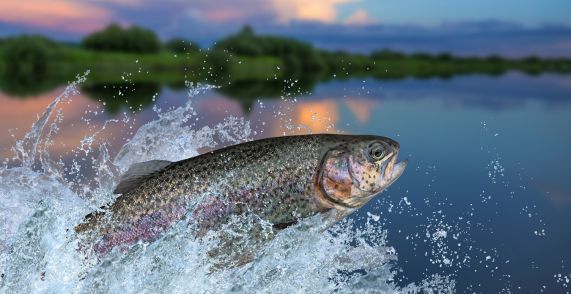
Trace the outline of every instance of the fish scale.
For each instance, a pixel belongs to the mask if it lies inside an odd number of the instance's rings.
[[[125,176],[126,186],[119,184],[118,189],[123,194],[100,212],[88,215],[83,223],[75,227],[87,246],[94,248],[97,253],[104,254],[115,247],[132,244],[139,241],[152,242],[176,223],[184,219],[190,223],[196,224],[200,235],[220,228],[233,216],[239,216],[249,212],[280,229],[301,219],[333,210],[335,221],[354,211],[353,202],[363,204],[394,181],[387,178],[385,187],[380,181],[373,191],[365,191],[363,187],[374,186],[371,179],[382,179],[386,169],[378,166],[393,166],[398,150],[398,143],[388,138],[375,136],[359,136],[322,134],[318,135],[290,136],[262,139],[224,148],[195,157],[172,163],[155,161],[137,166],[151,173],[140,174],[130,169]],[[368,154],[372,142],[382,147],[384,158],[371,162]],[[334,187],[345,190],[341,193],[326,185],[333,181]],[[357,191],[358,195],[346,195],[348,191]],[[344,176],[362,178],[337,179]],[[151,163],[160,167],[156,172]]]

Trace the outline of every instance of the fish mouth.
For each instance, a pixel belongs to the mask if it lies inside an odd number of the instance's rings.
[[[400,148],[400,144],[396,141],[387,137],[384,141],[392,147],[393,153],[387,165],[381,173],[384,173],[387,180],[385,185],[384,183],[384,189],[388,188],[391,185],[402,175],[405,169],[408,164],[408,158],[402,161],[397,163],[397,159],[399,154]]]
[[[393,144],[393,152],[385,165],[381,167],[379,171],[382,176],[381,189],[379,192],[388,189],[394,182],[400,178],[406,168],[408,164],[408,159],[402,160],[404,161],[396,162],[399,154],[399,148],[398,142],[394,141],[392,142],[388,142]]]
[[[395,164],[394,165],[392,170],[391,177],[387,185],[385,186],[387,187],[393,184],[403,173],[405,169],[408,164],[409,160],[407,159],[404,160]]]

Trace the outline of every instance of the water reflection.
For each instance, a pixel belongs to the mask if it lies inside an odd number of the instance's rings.
[[[291,121],[289,126],[287,121],[285,127],[281,125],[276,125],[272,130],[272,135],[295,134],[320,133],[330,133],[339,132],[336,127],[339,120],[338,102],[332,99],[328,98],[320,101],[310,101],[306,102],[302,101],[294,104],[290,107],[282,106],[281,109],[289,109],[290,113],[285,112],[285,117],[292,120]]]
[[[122,108],[126,108],[130,110],[139,110],[151,106],[156,96],[160,91],[161,87],[158,83],[148,82],[132,82],[126,83],[87,84],[81,87],[83,91],[90,99],[100,101],[108,113],[113,114],[117,114]]]
[[[347,106],[355,116],[355,117],[360,124],[364,124],[364,123],[368,122],[372,114],[376,111],[379,104],[379,100],[373,100],[369,98],[353,98],[345,101],[345,103]]]
[[[346,95],[374,100],[384,99],[415,100],[429,98],[437,98],[444,101],[452,107],[480,107],[493,110],[511,109],[520,107],[527,101],[533,100],[540,101],[550,107],[569,103],[571,99],[571,77],[566,75],[545,74],[533,77],[519,73],[511,73],[496,78],[488,76],[471,76],[457,77],[447,80],[437,78],[423,79],[415,79],[409,78],[396,81],[365,79],[332,80],[318,85],[318,79],[290,79],[286,81],[271,78],[266,80],[240,80],[223,82],[216,91],[224,96],[237,102],[244,113],[250,113],[257,100],[279,99],[285,97],[305,97],[324,99],[328,97],[339,99]],[[89,82],[81,88],[90,98],[101,103],[110,114],[117,114],[121,109],[137,111],[152,106],[154,96],[166,88],[177,91],[186,89],[183,79],[162,84],[154,82],[132,82],[128,81],[99,83]],[[4,81],[0,88],[5,97],[16,99],[29,99],[47,93],[53,93],[54,83],[34,83],[30,85],[18,83],[11,83]],[[360,121],[368,115],[363,112],[366,107],[358,110],[354,104],[350,104],[351,109],[361,113],[356,116]]]
[[[476,107],[491,110],[507,110],[519,108],[529,101],[538,101],[548,107],[555,107],[571,103],[571,91],[569,87],[571,83],[571,76],[553,75],[543,75],[533,78],[517,73],[511,73],[498,78],[493,78],[485,76],[469,76],[453,79],[448,81],[437,79],[422,80],[408,79],[393,82],[369,80],[351,80],[343,82],[332,82],[325,85],[319,85],[314,92],[319,93],[320,97],[339,97],[339,92],[351,96],[367,97],[377,100],[408,100],[437,99],[443,101],[452,107],[463,107],[467,108]]]
[[[36,96],[44,93],[53,91],[56,88],[62,85],[62,80],[42,73],[33,73],[29,75],[4,75],[0,76],[0,92],[1,92],[13,98],[20,99],[26,98],[32,96]]]
[[[271,79],[266,81],[238,81],[234,82],[229,85],[225,85],[219,88],[217,91],[238,102],[239,102],[244,112],[249,112],[254,104],[259,99],[270,99],[278,97],[283,94],[283,81]]]
[[[197,112],[204,119],[203,123],[212,124],[220,121],[229,116],[241,116],[248,115],[249,120],[253,122],[261,130],[255,137],[259,138],[271,136],[275,136],[312,133],[335,133],[340,131],[336,127],[339,120],[339,106],[341,103],[333,99],[302,101],[293,102],[288,100],[282,100],[256,101],[247,112],[239,103],[226,97],[213,93],[200,98],[195,103]]]
[[[307,93],[315,87],[318,81],[318,78],[313,79],[303,78],[297,78],[294,76],[286,81],[278,79],[271,78],[267,80],[244,80],[234,81],[228,84],[223,84],[217,91],[230,98],[239,102],[245,113],[250,112],[252,107],[257,100],[262,99],[275,99],[286,96],[297,96],[301,94]]]
[[[260,136],[264,136],[311,132],[338,132],[340,117],[345,112],[352,114],[352,124],[365,125],[380,111],[380,104],[389,101],[417,101],[436,98],[450,108],[479,108],[497,111],[505,111],[524,107],[528,101],[538,101],[550,108],[568,104],[571,100],[571,77],[558,75],[543,75],[533,78],[520,74],[510,74],[497,78],[474,76],[457,78],[447,81],[439,79],[422,80],[408,79],[397,81],[355,80],[333,81],[315,86],[315,81],[285,81],[274,79],[263,81],[235,81],[225,85],[196,100],[204,124],[219,121],[228,116],[247,116],[254,122],[267,124],[260,132]],[[66,107],[66,117],[65,121],[71,124],[78,121],[87,108],[95,112],[98,104],[107,115],[97,117],[99,125],[106,118],[118,117],[122,112],[135,113],[143,110],[144,116],[153,115],[149,107],[159,101],[158,105],[166,107],[180,105],[186,100],[186,89],[183,83],[171,83],[163,87],[159,83],[149,82],[93,83],[88,81],[82,88],[83,95],[74,99],[78,102]],[[0,125],[5,126],[6,131],[0,133],[0,152],[3,157],[10,155],[9,149],[14,141],[7,129],[18,129],[11,132],[20,138],[36,116],[64,88],[59,88],[34,95],[20,95],[5,88],[0,93]],[[82,131],[66,128],[70,137],[61,141],[70,143],[79,141]],[[275,110],[261,109],[257,101],[264,101],[265,105],[271,105]],[[286,99],[293,96],[298,97],[296,104]],[[91,122],[91,127],[98,125]],[[90,100],[97,101],[94,105]]]
[[[81,141],[86,135],[102,129],[106,121],[113,116],[103,114],[101,107],[93,103],[92,99],[83,94],[73,97],[72,102],[59,104],[63,118],[62,122],[58,123],[59,129],[53,138],[54,143],[50,147],[51,154],[65,159],[66,154],[73,149],[80,147]],[[51,91],[38,95],[28,96],[23,100],[12,99],[10,96],[0,93],[0,125],[2,129],[0,133],[0,158],[11,158],[15,155],[11,150],[16,140],[22,138],[37,118],[53,100],[56,97],[62,93],[65,87],[59,87]],[[95,139],[95,143],[103,138],[110,143],[122,140],[121,136],[129,132],[118,125],[109,122]]]

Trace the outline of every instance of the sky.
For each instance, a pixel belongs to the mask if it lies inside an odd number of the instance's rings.
[[[478,48],[497,47],[512,55],[523,55],[539,51],[544,55],[571,55],[571,1],[567,0],[398,0],[165,0],[161,1],[151,0],[1,0],[0,5],[0,37],[25,33],[40,33],[56,39],[77,41],[87,34],[100,29],[112,22],[128,25],[136,24],[154,30],[162,38],[185,37],[207,46],[215,40],[236,31],[245,24],[250,24],[258,33],[275,33],[296,37],[326,48],[356,51],[369,51],[381,46],[411,51],[420,50],[429,51],[450,50],[468,54],[479,54],[472,47],[470,35],[483,42]],[[513,45],[506,49],[496,44],[509,35],[517,37]],[[523,48],[541,41],[544,48]],[[483,36],[491,36],[489,40],[481,40]]]

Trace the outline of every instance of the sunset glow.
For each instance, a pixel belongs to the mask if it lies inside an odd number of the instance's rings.
[[[26,1],[0,1],[0,21],[36,27],[45,27],[67,31],[82,32],[89,32],[98,29],[105,25],[110,21],[112,13],[108,10],[96,5],[86,2],[62,0],[49,1],[49,4],[41,0],[30,0]]]
[[[337,20],[338,11],[337,7],[338,5],[347,3],[354,2],[354,0],[316,0],[312,1],[296,0],[272,0],[275,10],[281,22],[288,22],[292,20],[321,21],[320,22],[330,23]]]
[[[294,105],[293,115],[294,117],[294,126],[298,125],[306,129],[302,129],[297,132],[301,134],[309,132],[308,130],[312,133],[326,133],[335,132],[336,130],[335,126],[339,119],[338,107],[336,102],[332,99],[327,99],[327,100],[311,102],[301,102]]]

